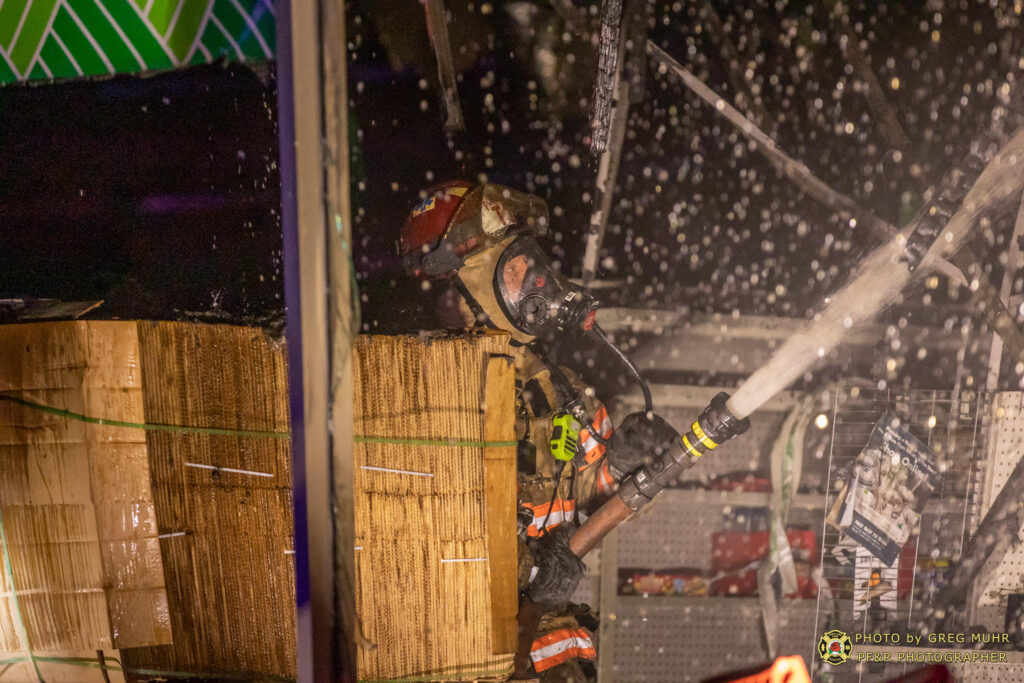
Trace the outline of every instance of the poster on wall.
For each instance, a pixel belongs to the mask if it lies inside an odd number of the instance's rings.
[[[936,454],[908,431],[896,417],[884,413],[875,425],[867,443],[856,458],[837,499],[828,516],[828,522],[880,560],[888,567],[895,566],[902,548],[912,533],[916,532],[923,509],[937,482]]]

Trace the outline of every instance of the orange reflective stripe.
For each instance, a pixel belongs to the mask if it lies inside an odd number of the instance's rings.
[[[531,647],[531,651],[536,651],[546,646],[560,641],[573,636],[575,630],[567,627],[550,632],[535,639]]]
[[[564,628],[549,633],[535,640],[532,645],[530,656],[536,671],[541,672],[554,667],[570,659],[577,658],[596,659],[596,651],[588,631],[581,628]]]
[[[606,494],[611,493],[615,483],[609,471],[608,464],[607,462],[603,463],[597,479],[597,489],[600,494]]]
[[[538,537],[542,535],[540,530],[543,526],[546,531],[554,528],[564,521],[571,520],[575,517],[575,500],[556,499],[552,506],[547,503],[537,504],[523,503],[533,514],[533,520],[527,530],[528,536]],[[545,528],[545,521],[550,514],[551,518]]]
[[[595,433],[599,434],[605,439],[609,438],[613,432],[612,422],[603,403],[599,408],[591,425],[580,431],[580,440],[585,450],[585,464],[590,464],[604,455],[606,451],[605,446],[597,442],[591,434]]]
[[[603,456],[606,451],[605,447],[589,437],[587,433],[587,437],[584,441],[584,447],[591,446],[585,453],[585,462],[589,465]],[[584,431],[581,435],[586,434]]]

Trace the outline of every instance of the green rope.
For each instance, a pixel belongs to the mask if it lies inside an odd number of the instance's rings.
[[[36,659],[33,654],[24,622],[15,585],[8,543],[3,521],[2,512],[0,512],[0,549],[3,553],[5,575],[11,591],[13,608],[12,612],[19,635],[23,642],[36,674],[39,681],[43,681]]]
[[[455,672],[399,678],[377,679],[358,679],[359,683],[430,683],[435,681],[439,681],[456,676],[460,677],[456,680],[464,680],[469,677],[483,677],[506,676],[510,673],[510,669],[505,669],[468,672]]]
[[[490,442],[484,441],[450,440],[409,439],[378,436],[366,436],[354,435],[353,440],[358,443],[374,443],[408,445],[416,445],[446,447],[488,448],[495,447],[513,447],[517,445],[517,441],[498,441]]]
[[[14,587],[13,572],[8,554],[6,536],[0,515],[0,539],[4,552],[4,567],[8,581],[12,588],[14,612],[20,634],[26,645],[28,656],[0,660],[0,667],[31,660],[39,681],[43,681],[37,662],[48,662],[145,675],[181,678],[223,678],[232,676],[221,673],[211,674],[127,668],[118,660],[112,657],[106,659],[117,662],[118,666],[109,666],[97,659],[35,656],[28,646],[28,639]],[[0,394],[0,401],[6,401],[32,409],[65,418],[93,424],[157,431],[214,435],[258,437],[287,439],[291,433],[285,432],[222,429],[147,423],[138,423],[94,417],[29,401],[5,394]],[[517,441],[485,441],[410,439],[376,436],[364,436],[354,435],[353,440],[358,443],[370,443],[448,447],[488,448],[493,447],[513,447],[517,445]],[[412,683],[438,680],[438,675],[395,679],[379,679],[362,683]],[[505,675],[507,671],[489,671],[469,672],[458,675],[466,676],[488,676]],[[270,676],[269,680],[289,681],[294,680]],[[250,680],[245,676],[238,676],[238,680]],[[457,674],[439,674],[443,676]]]
[[[121,661],[114,657],[105,657],[105,661],[117,662],[115,667],[102,662],[98,659],[68,657],[34,656],[35,661],[99,669],[139,675],[165,677],[165,678],[235,680],[250,681],[254,679],[253,674],[234,674],[221,672],[213,673],[202,673],[125,667]],[[261,674],[259,680],[290,682],[296,680],[292,678]],[[0,661],[0,666],[5,666],[27,661],[28,657],[20,656]],[[40,681],[43,681],[37,665],[36,671]]]
[[[6,401],[45,413],[83,422],[107,426],[132,428],[150,431],[173,432],[210,435],[235,436],[284,439],[290,438],[290,432],[226,429],[150,423],[139,423],[94,417],[29,401],[21,398],[0,393],[0,401]],[[448,439],[444,440],[416,439],[378,436],[356,436],[352,439],[358,443],[371,443],[449,447],[487,448],[494,447],[512,447],[517,445],[517,441],[496,441],[492,442]]]
[[[25,400],[17,397],[4,394],[0,394],[0,401],[7,401],[42,412],[78,421],[100,425],[140,429],[150,431],[175,432],[210,435],[256,437],[282,439],[290,439],[290,432],[285,432],[250,430],[241,430],[147,423],[139,423],[94,417]]]
[[[68,657],[35,656],[30,658],[37,662],[53,663],[134,674],[175,678],[206,678],[238,680],[253,680],[252,674],[203,673],[172,671],[127,667],[116,657],[106,657],[105,662],[115,662],[116,666],[109,665],[99,659]],[[470,677],[488,677],[508,674],[508,669],[468,672],[456,672],[391,679],[359,679],[360,683],[423,683],[441,680],[446,677],[457,676],[461,678]],[[31,657],[19,656],[0,661],[0,666],[6,666],[26,661]],[[283,681],[293,681],[294,679],[285,677],[260,675],[260,680]],[[36,664],[36,671],[40,681],[43,680]]]

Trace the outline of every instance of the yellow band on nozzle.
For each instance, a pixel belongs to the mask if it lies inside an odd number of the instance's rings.
[[[682,439],[685,449],[696,457],[702,457],[703,453],[694,447],[690,442],[687,435],[683,435]]]
[[[698,421],[695,421],[691,428],[693,432],[701,442],[703,444],[710,449],[714,449],[718,447],[718,444],[709,437],[707,435],[700,426]]]

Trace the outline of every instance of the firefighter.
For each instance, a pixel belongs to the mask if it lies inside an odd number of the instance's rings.
[[[534,237],[546,232],[548,216],[543,200],[499,185],[455,181],[431,188],[414,208],[401,231],[398,247],[408,274],[456,297],[437,296],[437,300],[450,302],[448,313],[457,309],[456,326],[484,326],[509,332],[516,360],[520,566],[520,590],[526,597],[548,609],[529,654],[534,670],[546,680],[585,680],[579,661],[595,659],[596,619],[586,606],[568,605],[585,569],[582,562],[569,548],[569,533],[586,513],[613,493],[619,480],[641,464],[644,450],[634,439],[622,444],[622,435],[653,434],[654,441],[679,435],[659,418],[638,412],[616,433],[605,407],[570,370],[551,361],[542,349],[554,339],[582,335],[593,329],[597,304],[586,291],[568,282],[556,272]]]

